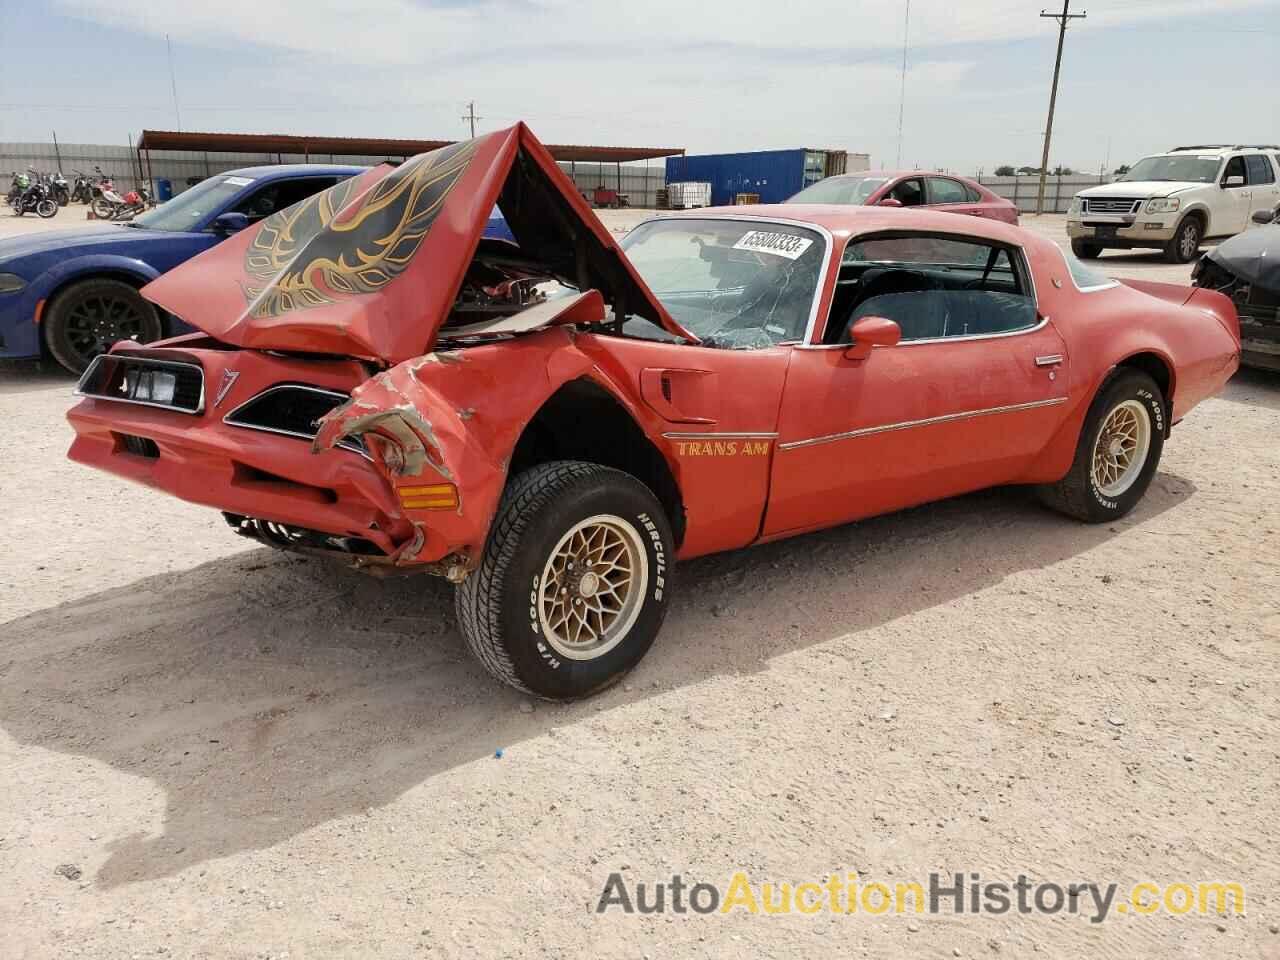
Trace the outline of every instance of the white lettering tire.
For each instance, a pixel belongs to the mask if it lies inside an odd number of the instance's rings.
[[[627,473],[590,463],[556,460],[533,468],[511,479],[495,516],[481,564],[456,590],[455,607],[460,629],[470,649],[493,676],[517,689],[550,700],[570,700],[588,696],[613,684],[634,667],[650,648],[663,622],[670,595],[674,542],[665,511],[648,487]]]

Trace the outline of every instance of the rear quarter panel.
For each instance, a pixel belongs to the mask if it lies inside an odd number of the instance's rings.
[[[1061,431],[1049,445],[1033,479],[1041,482],[1062,475],[1069,467],[1088,408],[1104,381],[1118,364],[1139,354],[1154,354],[1170,372],[1170,422],[1181,420],[1200,402],[1218,392],[1239,366],[1239,342],[1234,310],[1228,299],[1193,298],[1194,289],[1175,285],[1113,284],[1095,289],[1079,290],[1071,276],[1064,256],[1051,242],[1037,240],[1036,248],[1028,251],[1035,273],[1040,308],[1058,328],[1068,347],[1071,411]]]
[[[1160,354],[1172,371],[1171,412],[1174,423],[1187,415],[1197,404],[1219,392],[1238,367],[1240,346],[1238,319],[1232,302],[1221,294],[1178,285],[1126,280],[1117,287],[1103,292],[1109,295],[1108,314],[1113,317],[1111,334],[1086,326],[1093,345],[1116,363],[1143,350]],[[1102,347],[1098,340],[1106,341],[1110,347]]]

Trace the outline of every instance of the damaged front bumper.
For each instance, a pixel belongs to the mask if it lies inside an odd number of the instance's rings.
[[[278,547],[333,554],[363,568],[408,567],[459,577],[466,572],[483,541],[484,524],[462,513],[462,501],[429,423],[417,408],[373,411],[366,401],[346,399],[381,382],[353,360],[285,357],[254,351],[217,349],[204,337],[171,340],[171,346],[144,348],[122,345],[88,371],[81,383],[81,401],[67,413],[76,435],[68,455],[73,460],[224,512],[239,532]],[[336,414],[317,430],[314,412]]]

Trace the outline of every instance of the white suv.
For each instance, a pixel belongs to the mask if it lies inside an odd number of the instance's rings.
[[[1210,145],[1185,147],[1140,159],[1120,181],[1084,190],[1072,200],[1068,214],[1067,231],[1077,258],[1096,258],[1104,248],[1161,248],[1169,262],[1186,263],[1195,257],[1203,239],[1232,236],[1249,228],[1255,210],[1275,209],[1280,202],[1280,145]]]

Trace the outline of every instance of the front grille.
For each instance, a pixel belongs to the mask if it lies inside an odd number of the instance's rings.
[[[164,360],[120,354],[104,354],[94,359],[83,375],[76,390],[77,395],[167,409],[188,414],[200,414],[204,405],[204,376],[202,368],[197,363],[175,360]]]
[[[1142,199],[1118,198],[1083,198],[1083,211],[1087,213],[1104,214],[1137,214],[1142,203]]]
[[[314,439],[318,430],[317,421],[350,398],[342,392],[299,384],[281,384],[269,388],[250,399],[226,415],[224,422],[231,425],[310,440]],[[336,445],[363,454],[366,450],[357,438],[345,438]]]

